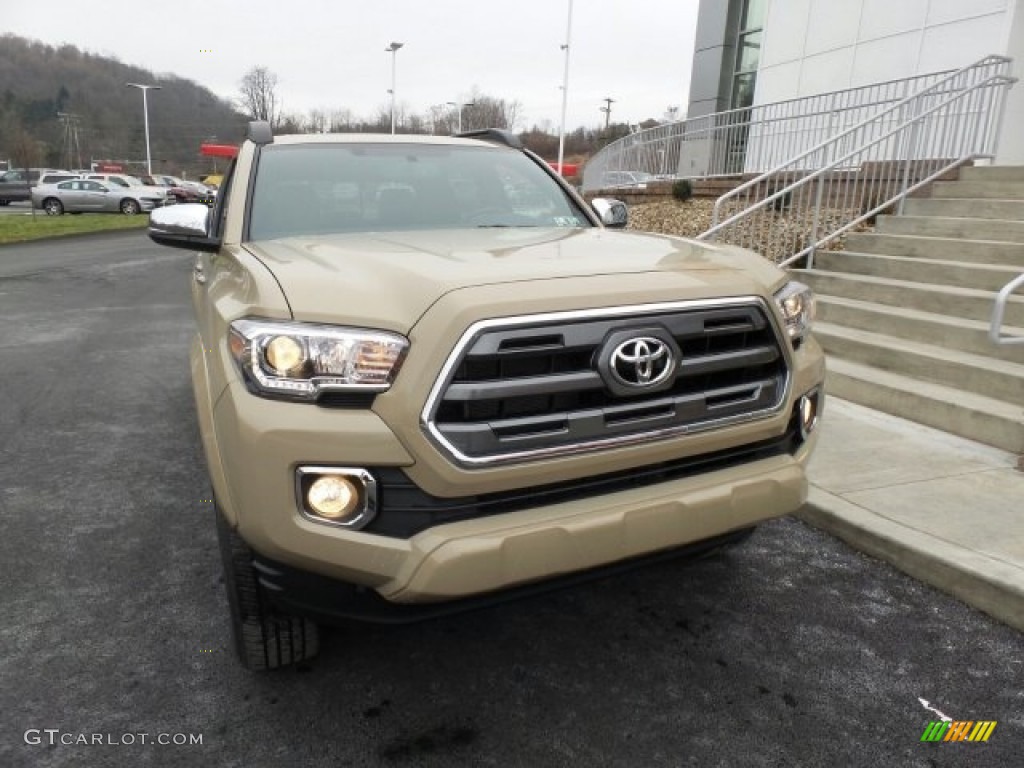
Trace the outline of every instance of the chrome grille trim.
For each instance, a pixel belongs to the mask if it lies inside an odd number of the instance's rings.
[[[779,413],[788,401],[792,382],[792,348],[780,326],[774,309],[764,297],[752,295],[726,298],[661,303],[494,318],[475,322],[464,332],[446,360],[421,412],[421,428],[443,453],[461,465],[472,469],[627,446],[771,417]],[[571,413],[529,417],[528,423],[541,429],[515,436],[516,418],[492,419],[488,422],[506,435],[501,438],[507,443],[540,440],[568,430],[568,421],[599,418],[614,425],[624,425],[616,435],[614,427],[607,427],[607,436],[569,444],[512,448],[502,453],[474,456],[466,453],[448,439],[437,422],[438,409],[447,401],[473,401],[473,389],[514,392],[531,377],[465,384],[452,381],[468,350],[481,335],[498,330],[524,336],[536,331],[546,332],[551,324],[607,320],[645,322],[653,315],[720,309],[726,310],[741,307],[757,307],[783,360],[784,374],[778,394],[770,405],[751,411],[710,418],[691,423],[664,423],[670,411],[669,422],[691,398],[685,395],[668,396],[636,403],[624,398],[593,413],[583,409]],[[680,367],[680,377],[690,376],[687,366],[703,373],[715,369],[721,363],[696,356],[685,356]],[[596,373],[572,372],[560,376],[576,379],[580,390],[600,387],[601,379]],[[735,361],[764,359],[763,350],[746,348],[720,354],[716,357],[735,357]],[[738,404],[745,390],[756,398],[761,392],[760,382],[749,382],[735,388]],[[560,391],[561,385],[557,380],[540,389],[530,389],[530,394]],[[649,428],[638,431],[632,428],[644,421]],[[459,425],[448,425],[448,433],[459,432]],[[629,411],[634,405],[637,412],[636,418],[630,418]],[[722,406],[710,405],[705,408],[710,412]],[[572,336],[572,328],[565,328],[565,334]],[[729,326],[723,326],[720,332],[729,332]],[[455,397],[446,398],[451,388]],[[615,418],[605,419],[610,412]]]

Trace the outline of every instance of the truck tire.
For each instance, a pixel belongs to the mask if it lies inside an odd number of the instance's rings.
[[[243,665],[252,671],[263,671],[291,665],[316,657],[319,649],[319,630],[316,624],[306,619],[277,611],[269,604],[259,584],[252,562],[252,551],[240,536],[232,529],[218,508],[216,512],[217,529],[231,620],[232,631],[238,656]]]

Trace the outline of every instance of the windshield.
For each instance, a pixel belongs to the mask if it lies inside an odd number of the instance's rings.
[[[521,152],[505,148],[445,145],[348,143],[344,144],[272,145],[262,148],[252,199],[249,222],[249,240],[259,240],[298,235],[402,230],[495,227],[590,227],[590,221],[546,171]]]

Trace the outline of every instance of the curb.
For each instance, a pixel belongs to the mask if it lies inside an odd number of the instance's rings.
[[[837,537],[858,550],[888,562],[909,575],[943,591],[1024,633],[1024,584],[1020,570],[999,560],[885,518],[812,485],[805,506],[795,513],[795,517]]]
[[[72,238],[89,238],[101,236],[112,236],[138,234],[146,234],[147,227],[142,226],[135,228],[130,227],[81,232],[57,233],[41,237],[4,243],[0,243],[0,249],[8,247],[22,246]]]

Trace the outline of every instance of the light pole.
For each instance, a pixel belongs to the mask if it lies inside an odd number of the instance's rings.
[[[133,87],[138,88],[142,91],[143,97],[145,134],[147,165],[147,174],[151,174],[151,160],[148,113],[148,108],[147,91],[151,89],[158,90],[162,88],[160,85],[153,85],[133,83],[126,83],[126,87]]]
[[[392,86],[389,92],[391,96],[391,134],[394,135],[396,130],[395,121],[396,97],[395,93],[396,83],[396,69],[397,51],[405,45],[400,42],[396,42],[392,41],[385,51],[392,53]]]
[[[457,133],[462,133],[462,108],[474,106],[475,102],[464,103],[450,102],[445,103],[457,109]]]
[[[561,113],[561,122],[559,138],[558,169],[558,174],[562,176],[564,153],[565,131],[569,75],[571,31],[572,25],[573,0],[569,0],[568,7],[568,16],[566,36],[566,42],[561,47],[565,54],[562,102]]]

